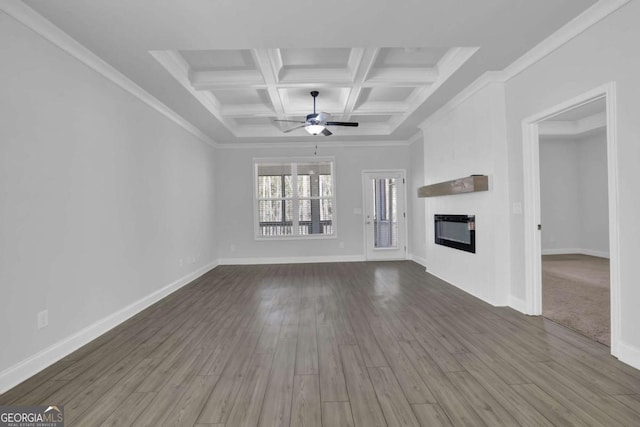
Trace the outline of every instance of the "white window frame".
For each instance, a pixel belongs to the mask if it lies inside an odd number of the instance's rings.
[[[254,228],[254,239],[266,241],[283,240],[317,240],[336,239],[338,234],[337,221],[336,169],[335,157],[331,156],[313,156],[311,157],[283,157],[253,158],[252,164],[253,170],[253,206]],[[259,209],[259,200],[266,200],[258,198],[258,166],[262,164],[290,164],[292,167],[292,182],[297,183],[297,168],[296,167],[298,163],[329,163],[331,167],[332,203],[332,234],[306,234],[308,235],[295,234],[287,236],[260,236]],[[292,219],[294,232],[298,232],[298,202],[300,199],[297,193],[297,184],[292,185],[295,196],[284,200],[292,200],[292,211],[294,214]]]

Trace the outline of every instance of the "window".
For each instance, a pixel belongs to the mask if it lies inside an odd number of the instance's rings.
[[[256,238],[322,237],[334,237],[334,213],[335,207],[333,169],[333,160],[308,159],[310,160],[290,161],[266,159],[257,159],[255,163],[256,230]]]

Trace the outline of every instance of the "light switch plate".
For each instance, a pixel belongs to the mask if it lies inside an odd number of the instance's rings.
[[[512,213],[516,215],[522,215],[523,213],[523,211],[522,202],[514,202],[512,205]]]

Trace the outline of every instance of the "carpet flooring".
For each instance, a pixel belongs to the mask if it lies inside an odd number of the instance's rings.
[[[542,282],[543,316],[579,332],[605,345],[610,346],[610,290],[609,259],[577,254],[567,254],[565,255],[546,255],[542,257]]]

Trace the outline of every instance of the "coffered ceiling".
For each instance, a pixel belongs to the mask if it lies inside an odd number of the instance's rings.
[[[218,143],[229,144],[299,141],[406,141],[418,132],[418,125],[448,100],[486,71],[502,69],[593,4],[596,0],[503,0],[413,1],[393,2],[386,0],[326,0],[321,4],[307,0],[276,0],[265,2],[254,0],[195,0],[187,2],[140,0],[125,2],[102,0],[24,0],[25,4],[50,21]],[[332,137],[310,136],[302,129],[287,133],[281,132],[297,124],[273,120],[302,120],[313,111],[312,90],[318,90],[317,110],[330,113],[332,121],[358,121],[360,127],[331,127]]]
[[[154,51],[153,55],[192,95],[236,137],[250,138],[256,137],[297,138],[306,135],[302,129],[289,133],[281,132],[298,125],[274,120],[304,121],[304,117],[313,112],[313,100],[309,91],[318,89],[317,111],[330,112],[332,121],[355,121],[361,123],[360,127],[330,127],[336,136],[352,135],[361,136],[390,135],[453,73],[478,49],[476,48],[285,48],[281,49],[238,49],[183,51]]]

